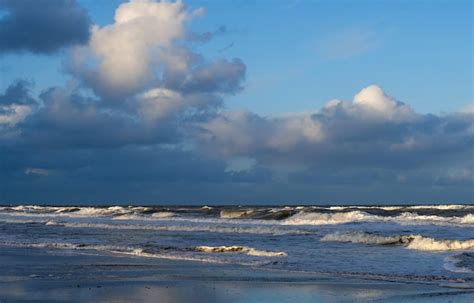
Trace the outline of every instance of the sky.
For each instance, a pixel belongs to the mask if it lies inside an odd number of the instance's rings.
[[[22,1],[0,0],[0,203],[93,204],[326,204],[471,203],[474,196],[473,2],[464,0],[334,1],[168,1],[140,0],[124,1],[60,0]]]

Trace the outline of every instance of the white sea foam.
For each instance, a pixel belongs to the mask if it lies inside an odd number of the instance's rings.
[[[194,248],[199,252],[214,253],[240,253],[252,256],[265,257],[283,257],[288,255],[284,252],[280,252],[261,250],[245,246],[198,246]]]
[[[410,212],[405,212],[395,217],[383,217],[384,221],[391,221],[408,224],[413,223],[417,224],[424,223],[428,223],[437,225],[456,224],[474,224],[474,214],[468,214],[461,217],[455,216],[444,217],[440,216],[432,215],[420,215]]]
[[[47,216],[70,217],[85,217],[108,216],[117,216],[142,212],[149,209],[145,207],[126,207],[122,206],[100,207],[52,207],[46,206],[24,205],[9,208],[5,207],[2,207],[1,211],[8,211],[3,213],[4,215],[19,216],[25,215],[36,216]],[[8,212],[9,209],[15,212]]]
[[[247,226],[233,225],[235,226],[223,225],[205,225],[201,224],[197,225],[185,225],[181,224],[175,225],[156,225],[150,224],[146,225],[140,224],[117,224],[95,223],[86,223],[64,222],[60,224],[66,227],[81,228],[119,229],[128,230],[149,230],[160,231],[183,232],[201,232],[224,233],[255,234],[287,235],[307,234],[310,232],[307,231],[291,229],[286,229],[276,226],[257,226],[255,225]]]
[[[439,251],[462,250],[474,249],[474,239],[466,240],[440,240],[422,236],[423,235],[401,235],[387,236],[379,235],[363,232],[351,232],[345,233],[335,232],[324,236],[320,241],[335,242],[344,242],[359,243],[377,245],[399,244],[404,246],[409,249],[428,251]]]
[[[142,257],[163,259],[184,261],[188,261],[223,264],[235,264],[251,266],[262,265],[268,263],[268,261],[263,262],[246,259],[242,259],[210,257],[205,257],[195,253],[204,252],[211,252],[204,249],[207,246],[199,246],[183,252],[178,249],[165,252],[159,250],[155,251],[150,251],[143,248],[128,246],[102,245],[90,245],[59,242],[26,243],[16,242],[0,242],[0,245],[13,247],[32,248],[68,250],[87,251],[95,251],[104,252]],[[235,252],[249,256],[266,257],[282,257],[287,255],[282,252],[261,251],[248,247],[236,247]],[[237,248],[241,248],[241,250],[237,252]],[[198,248],[204,248],[201,250]]]
[[[46,225],[61,225],[61,223],[54,221],[49,221],[44,224]]]
[[[412,206],[346,206],[320,207],[305,207],[295,214],[291,215],[299,207],[265,208],[222,209],[218,218],[198,213],[191,216],[185,215],[191,208],[182,209],[184,214],[179,213],[179,209],[175,209],[179,215],[171,211],[152,212],[154,208],[125,206],[99,207],[56,207],[27,205],[12,207],[0,207],[0,215],[7,217],[30,217],[47,218],[54,221],[58,218],[107,218],[111,217],[118,220],[179,220],[189,222],[216,224],[238,223],[265,225],[274,225],[278,224],[289,225],[324,225],[343,224],[357,222],[392,222],[405,225],[431,224],[436,225],[474,225],[474,213],[467,210],[474,207],[470,205],[434,205]],[[370,209],[393,210],[408,210],[397,215],[390,216],[370,213]],[[441,211],[436,215],[432,214],[426,215],[415,213],[420,209],[435,209]],[[454,211],[453,215],[447,216],[443,214],[445,210]],[[324,209],[332,211],[324,213]],[[290,214],[289,218],[281,219]],[[282,216],[278,216],[281,212]]]
[[[357,205],[359,206],[335,206],[327,207],[328,210],[338,210],[357,209],[377,209],[389,211],[398,210],[405,208],[402,206],[363,206]]]
[[[378,219],[378,216],[371,215],[365,212],[360,211],[356,211],[336,213],[326,213],[306,212],[302,211],[282,221],[283,224],[294,225],[324,225],[339,224],[356,222],[367,221],[372,221]]]
[[[156,212],[151,215],[154,218],[167,218],[174,217],[175,215],[175,213],[171,212]]]
[[[407,247],[411,249],[419,250],[436,251],[462,250],[474,249],[474,239],[468,240],[437,240],[432,238],[420,236],[416,234],[410,242]]]
[[[362,232],[349,232],[345,233],[335,232],[324,236],[320,241],[327,242],[345,242],[358,243],[379,245],[396,244],[408,244],[410,240],[408,239],[412,236],[402,236],[398,235],[392,236],[385,236],[373,234]]]
[[[449,204],[443,205],[438,205],[435,204],[431,205],[424,205],[402,206],[395,206],[397,205],[389,206],[377,206],[363,205],[341,206],[331,206],[326,209],[333,210],[359,209],[377,209],[389,211],[405,209],[408,210],[426,209],[441,210],[463,210],[474,209],[474,205]]]
[[[76,228],[120,229],[127,230],[150,230],[168,232],[199,232],[222,233],[255,234],[282,235],[306,235],[314,233],[308,230],[297,229],[277,224],[271,224],[267,221],[257,220],[252,220],[252,222],[237,222],[233,219],[226,220],[224,219],[201,219],[165,218],[158,220],[154,220],[150,218],[146,219],[141,218],[135,221],[123,223],[116,220],[118,218],[110,219],[102,219],[97,223],[97,219],[84,221],[84,219],[72,218],[63,218],[59,220],[48,217],[33,218],[28,216],[24,217],[0,217],[0,222],[8,223],[25,224],[35,223],[49,225],[56,225],[65,227]]]
[[[410,212],[404,212],[397,216],[382,216],[369,214],[369,213],[357,210],[356,211],[329,213],[307,212],[300,212],[282,221],[282,224],[297,225],[326,225],[341,224],[359,222],[391,222],[408,225],[417,224],[450,225],[457,225],[474,224],[474,214],[468,214],[461,217],[455,216],[444,217],[433,215],[421,215]]]
[[[406,208],[413,209],[428,209],[447,210],[459,210],[470,209],[474,209],[474,205],[460,205],[453,204],[449,205],[421,205],[409,206]]]
[[[205,263],[224,264],[237,264],[247,266],[258,266],[263,265],[269,263],[266,261],[257,261],[243,260],[227,259],[208,257],[204,257],[199,255],[181,254],[171,254],[155,253],[151,253],[141,248],[137,248],[130,251],[112,251],[116,253],[137,256],[139,257],[154,258],[170,260],[183,261],[201,262]]]

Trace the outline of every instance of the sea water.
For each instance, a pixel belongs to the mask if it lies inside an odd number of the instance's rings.
[[[0,246],[19,247],[80,253],[85,251],[111,255],[131,255],[141,258],[156,258],[253,267],[270,271],[328,274],[334,277],[355,277],[372,280],[419,282],[459,285],[464,288],[473,286],[474,280],[474,205],[376,206],[301,206],[247,207],[230,206],[214,207],[114,206],[43,206],[22,205],[0,207]]]

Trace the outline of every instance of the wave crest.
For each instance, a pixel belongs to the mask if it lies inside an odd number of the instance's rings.
[[[425,237],[421,235],[402,235],[386,236],[368,233],[366,232],[354,232],[344,233],[336,232],[324,236],[320,241],[335,242],[345,242],[378,245],[402,245],[409,249],[425,251],[440,251],[461,250],[474,249],[474,240],[439,240],[428,237]]]
[[[447,217],[432,215],[421,215],[410,212],[404,212],[396,216],[382,216],[370,214],[366,212],[357,210],[356,211],[329,213],[308,212],[302,211],[284,220],[281,223],[291,225],[330,225],[363,222],[392,222],[400,224],[412,225],[419,224],[448,225],[469,225],[474,224],[474,214],[470,214],[460,217],[455,216]]]
[[[214,246],[216,247],[210,246],[198,246],[194,248],[196,251],[210,253],[241,253],[252,256],[265,257],[283,257],[288,255],[284,252],[280,252],[261,250],[257,250],[257,249],[245,246]]]
[[[222,210],[220,213],[220,217],[223,218],[244,218],[248,217],[254,213],[254,210]]]
[[[283,221],[283,224],[294,225],[324,225],[339,224],[356,222],[372,220],[374,216],[362,211],[355,211],[339,213],[326,213],[304,212],[304,211],[296,214]]]

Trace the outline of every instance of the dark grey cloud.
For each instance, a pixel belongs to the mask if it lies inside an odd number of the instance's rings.
[[[120,147],[132,144],[152,144],[156,142],[165,143],[171,143],[179,141],[181,137],[174,121],[167,120],[162,122],[144,125],[143,121],[119,108],[112,108],[104,107],[101,101],[97,99],[80,95],[77,91],[60,88],[52,88],[43,92],[39,98],[43,106],[27,117],[21,124],[21,135],[16,137],[16,144],[30,148],[45,148],[49,149],[66,148],[109,148]]]
[[[173,191],[185,193],[187,188],[195,190],[199,187],[217,187],[224,184],[263,184],[269,181],[271,176],[268,170],[260,166],[248,171],[237,172],[227,171],[225,161],[220,160],[190,151],[184,151],[179,148],[170,148],[154,145],[144,147],[132,146],[110,149],[71,149],[61,150],[53,149],[32,151],[19,148],[0,151],[3,165],[0,175],[0,200],[5,201],[36,201],[65,203],[69,202],[84,203],[90,202],[99,203],[106,201],[127,203],[131,199],[141,202],[171,202],[192,203],[204,197],[193,196],[189,193],[180,197],[176,195],[170,200]],[[20,190],[27,187],[28,191]],[[90,192],[84,196],[84,191]]]
[[[36,100],[32,97],[30,91],[32,83],[25,80],[18,80],[8,86],[3,94],[0,94],[0,105],[10,105],[15,104],[26,105],[35,104]]]
[[[227,170],[227,160],[213,157],[186,146],[196,122],[207,121],[216,115],[213,109],[221,106],[221,99],[211,100],[216,96],[195,94],[164,101],[181,102],[176,110],[168,111],[158,106],[158,110],[164,111],[165,117],[143,116],[139,109],[144,97],[138,97],[121,107],[105,102],[95,97],[85,97],[78,89],[51,88],[42,92],[36,101],[18,81],[1,96],[18,96],[13,100],[33,100],[41,105],[7,129],[0,128],[0,167],[0,201],[19,201],[74,202],[77,197],[82,197],[81,203],[110,201],[125,202],[132,196],[143,201],[168,201],[172,192],[169,187],[183,192],[187,188],[218,186],[222,184],[261,184],[269,181],[271,177],[270,170],[258,165],[249,169],[236,171]],[[161,90],[151,96],[151,102],[162,102]],[[180,197],[181,203],[192,202],[190,195]],[[152,110],[153,104],[146,103],[145,110]],[[94,193],[88,197],[83,196],[84,192]],[[23,92],[12,95],[12,91]],[[27,187],[28,191],[20,190]]]
[[[84,44],[89,40],[90,32],[90,21],[86,11],[78,5],[75,0],[43,0],[39,1],[21,0],[0,0],[0,11],[4,12],[0,18],[0,53],[29,51],[34,53],[49,54],[53,53],[64,47],[79,44]]]

